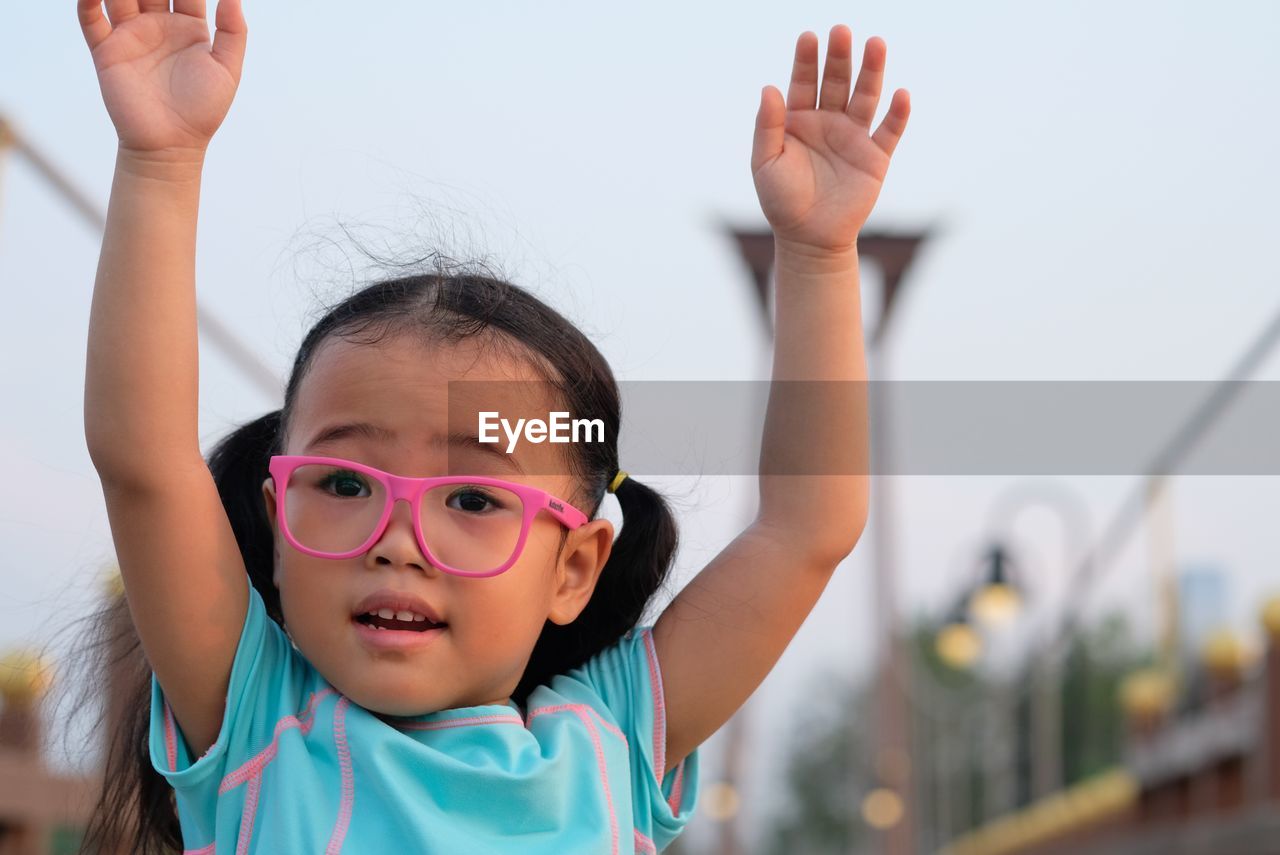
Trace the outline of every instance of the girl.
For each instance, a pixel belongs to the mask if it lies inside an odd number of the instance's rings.
[[[649,626],[636,624],[669,572],[677,531],[665,499],[618,467],[619,394],[612,373],[596,348],[562,316],[512,284],[479,273],[449,270],[373,283],[335,307],[306,334],[279,409],[237,429],[204,460],[198,448],[194,252],[201,164],[238,86],[248,32],[238,0],[220,0],[210,46],[203,0],[78,1],[79,18],[120,143],[91,315],[86,372],[85,437],[103,488],[131,620],[147,663],[132,723],[108,758],[108,780],[87,843],[125,840],[129,851],[246,852],[621,853],[661,851],[685,827],[697,799],[698,746],[727,720],[767,675],[860,535],[867,515],[868,478],[847,461],[866,441],[857,243],[909,114],[907,94],[898,90],[879,129],[870,132],[881,89],[885,44],[869,38],[852,96],[852,41],[848,27],[833,28],[820,86],[816,35],[799,37],[789,93],[763,88],[750,166],[776,244],[776,353],[761,461],[758,517]],[[513,381],[523,398],[504,402],[504,417],[560,411],[602,418],[605,442],[521,445],[510,453],[477,440],[475,410],[448,390],[460,381]],[[834,381],[800,411],[782,401],[789,381]],[[625,519],[619,536],[598,514],[605,492],[615,492]]]

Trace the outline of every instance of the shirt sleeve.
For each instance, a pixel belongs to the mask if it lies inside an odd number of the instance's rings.
[[[665,766],[666,728],[663,684],[652,633],[652,624],[634,628],[615,644],[599,653],[581,666],[581,673],[592,685],[626,736],[631,758],[636,830],[650,840],[654,851],[660,852],[679,835],[693,815],[698,791],[699,749],[695,748],[659,781],[658,776]],[[638,840],[637,852],[642,854],[648,849],[646,841]]]
[[[223,717],[217,739],[202,756],[193,759],[186,740],[156,678],[152,672],[149,741],[150,762],[175,790],[179,817],[187,843],[213,841],[216,829],[216,809],[221,781],[271,744],[274,726],[281,716],[296,713],[304,676],[304,661],[280,626],[268,616],[260,592],[250,583],[248,608],[231,669]]]

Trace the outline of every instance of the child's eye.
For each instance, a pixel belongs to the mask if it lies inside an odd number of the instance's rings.
[[[320,481],[318,487],[327,488],[339,485],[336,495],[348,498],[364,497],[357,494],[361,488],[367,489],[367,484],[358,474],[348,470],[338,470],[326,474]],[[356,493],[342,492],[342,490],[356,489]]]
[[[446,501],[446,505],[456,499],[461,506],[457,509],[472,513],[482,513],[489,506],[495,509],[502,509],[504,504],[500,499],[482,488],[469,486],[454,491]]]

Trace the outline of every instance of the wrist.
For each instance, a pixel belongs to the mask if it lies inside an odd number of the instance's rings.
[[[205,153],[203,149],[173,149],[146,151],[131,149],[121,145],[117,154],[117,170],[142,178],[165,181],[180,182],[198,181],[202,173]]]
[[[776,272],[806,275],[826,275],[856,272],[859,264],[856,245],[856,241],[846,248],[829,248],[797,243],[775,237],[775,248],[774,263]]]

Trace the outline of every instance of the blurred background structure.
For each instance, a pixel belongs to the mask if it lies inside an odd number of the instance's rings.
[[[895,470],[909,427],[888,396],[874,408],[877,475],[868,530],[772,673],[735,719],[706,743],[698,813],[670,851],[691,855],[903,853],[1235,853],[1280,851],[1280,545],[1274,520],[1280,470],[1269,462],[1191,477],[1176,465],[1241,419],[1243,386],[1278,379],[1276,223],[1280,6],[1141,2],[916,6],[814,2],[750,9],[725,3],[617,9],[580,2],[439,8],[393,0],[350,13],[321,0],[303,17],[285,8],[248,9],[251,48],[238,100],[210,151],[202,202],[199,259],[202,446],[280,403],[280,378],[318,307],[378,271],[347,241],[353,235],[400,260],[441,250],[490,260],[584,326],[623,380],[758,380],[768,377],[771,248],[747,167],[760,85],[785,86],[796,35],[849,23],[857,46],[874,33],[888,42],[887,90],[910,89],[914,113],[864,237],[863,302],[869,369],[885,384],[1141,380],[1154,400],[1169,385],[1207,384],[1124,468],[951,475]],[[72,853],[101,757],[101,735],[55,716],[49,701],[84,665],[60,657],[58,632],[104,600],[100,571],[114,560],[100,489],[82,441],[83,342],[116,144],[71,7],[23,4],[0,26],[0,269],[6,334],[0,338],[0,543],[0,855]],[[753,478],[648,478],[675,498],[683,529],[674,587],[684,583],[741,528]],[[906,236],[917,243],[896,268],[876,240]],[[1249,410],[1255,434],[1274,433],[1275,423]]]

